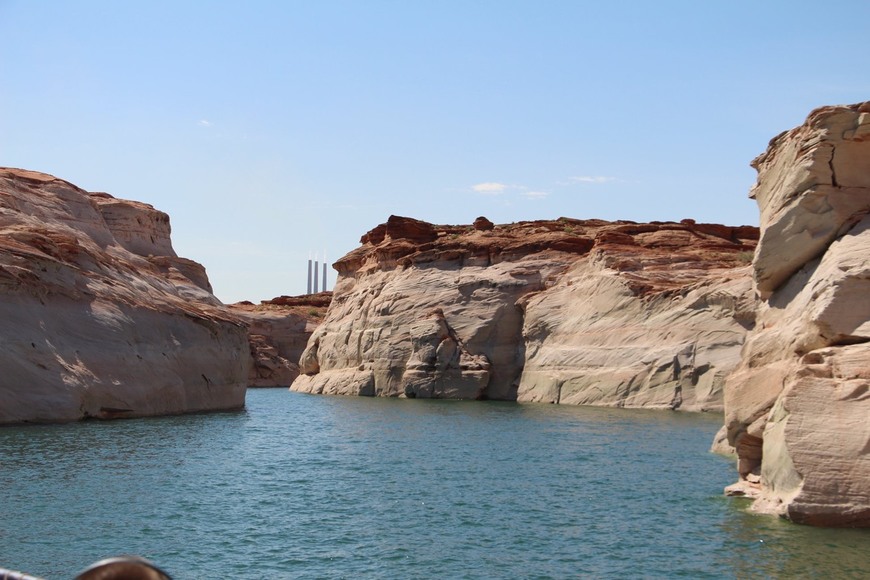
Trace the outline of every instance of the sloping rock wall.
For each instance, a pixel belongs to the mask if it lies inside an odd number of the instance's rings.
[[[248,380],[248,387],[289,387],[300,373],[298,362],[307,344],[309,338],[321,321],[331,300],[331,292],[322,292],[318,294],[294,297],[284,296],[262,302],[258,305],[248,302],[232,304],[227,307],[247,325],[252,362]]]
[[[740,481],[727,492],[755,497],[754,509],[783,515],[797,522],[819,525],[870,526],[870,102],[851,106],[826,107],[813,111],[804,124],[773,139],[767,151],[752,162],[759,175],[751,194],[760,205],[762,232],[753,266],[756,285],[761,298],[757,326],[748,339],[740,366],[728,380],[725,395],[727,437],[738,453]]]
[[[646,224],[563,219],[496,226],[482,217],[472,226],[438,226],[394,216],[362,237],[361,247],[335,263],[339,273],[332,304],[322,325],[314,332],[300,361],[302,374],[290,388],[297,391],[330,394],[546,401],[556,403],[721,410],[723,374],[735,366],[747,327],[752,325],[749,271],[746,266],[757,236],[755,227],[732,228],[694,222]]]
[[[71,421],[89,417],[110,418],[242,408],[249,360],[245,328],[212,296],[205,271],[199,264],[176,256],[170,244],[169,216],[145,204],[116,199],[106,194],[90,194],[67,182],[40,172],[0,168],[0,348],[0,423]]]

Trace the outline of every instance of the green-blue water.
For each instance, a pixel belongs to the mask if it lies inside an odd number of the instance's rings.
[[[280,390],[250,390],[246,412],[237,413],[0,429],[0,566],[52,578],[67,578],[101,557],[131,553],[146,556],[177,578],[299,578],[303,577],[450,578],[679,577],[695,578],[808,577],[859,577],[870,573],[870,534],[861,530],[820,530],[744,512],[745,503],[724,498],[721,489],[735,478],[731,461],[706,452],[722,418],[717,416],[554,406],[307,396]]]

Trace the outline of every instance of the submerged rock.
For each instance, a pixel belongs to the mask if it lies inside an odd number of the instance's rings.
[[[0,170],[0,297],[0,423],[71,421],[90,417],[111,418],[242,408],[249,363],[245,326],[228,312],[212,294],[204,268],[195,262],[177,257],[171,246],[169,216],[146,204],[117,199],[105,193],[91,194],[67,182],[42,173],[4,168]]]
[[[748,339],[739,369],[728,379],[725,396],[727,437],[738,453],[740,483],[759,480],[754,510],[779,514],[801,523],[836,526],[870,526],[870,102],[848,106],[826,107],[813,111],[803,125],[779,135],[753,163],[759,175],[751,194],[760,208],[762,231],[752,269],[761,300],[757,313],[758,323]]]
[[[757,229],[685,222],[645,224],[565,219],[490,226],[483,217],[470,226],[440,226],[392,215],[388,221],[362,236],[362,246],[334,264],[339,273],[331,306],[322,325],[314,332],[300,361],[302,374],[290,388],[312,393],[511,400],[696,410],[721,409],[723,376],[736,364],[746,331],[753,323],[749,259],[757,238]]]

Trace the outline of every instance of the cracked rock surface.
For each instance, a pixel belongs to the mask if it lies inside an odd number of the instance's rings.
[[[761,215],[761,235],[753,266],[760,301],[756,326],[749,336],[740,365],[727,381],[725,396],[726,428],[729,443],[737,449],[739,478],[734,490],[755,496],[754,510],[779,514],[801,523],[834,526],[870,526],[870,251],[870,102],[847,106],[824,107],[813,111],[803,125],[779,135],[753,163],[759,175],[750,195],[757,200]]]

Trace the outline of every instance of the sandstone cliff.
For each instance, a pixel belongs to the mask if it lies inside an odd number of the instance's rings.
[[[545,401],[557,403],[721,410],[723,377],[737,362],[747,327],[753,326],[748,262],[757,238],[757,229],[685,222],[644,224],[565,219],[496,226],[482,217],[472,226],[438,226],[394,216],[362,237],[362,246],[334,264],[339,273],[331,306],[322,325],[314,332],[300,361],[303,374],[290,387],[297,391],[334,394]]]
[[[203,266],[176,256],[171,246],[169,216],[146,204],[121,200],[102,193],[90,194],[63,180],[37,172],[4,168],[0,170],[0,297],[0,423],[66,421],[90,417],[109,418],[243,408],[249,360],[245,328],[214,298]]]
[[[781,514],[797,522],[820,525],[870,526],[870,279],[870,102],[851,106],[825,107],[812,112],[804,124],[773,139],[767,151],[752,162],[759,175],[751,194],[759,204],[762,230],[753,266],[756,285],[761,298],[757,326],[748,339],[741,364],[726,384],[726,435],[738,452],[740,482],[727,491],[757,497],[753,509]]]
[[[246,324],[253,363],[250,368],[248,387],[288,387],[299,374],[298,362],[312,333],[320,323],[331,301],[331,292],[322,292],[317,294],[292,297],[284,296],[261,302],[258,306],[248,301],[232,304],[227,307]]]
[[[703,233],[703,226],[685,224],[652,228],[623,227],[620,236],[609,232],[600,236],[590,256],[574,263],[557,284],[527,301],[524,328],[526,359],[519,387],[519,400],[590,405],[601,404],[634,407],[676,408],[693,411],[722,410],[722,391],[726,374],[737,364],[747,330],[754,324],[750,273],[745,263],[756,231],[752,228],[725,230],[718,236]]]

